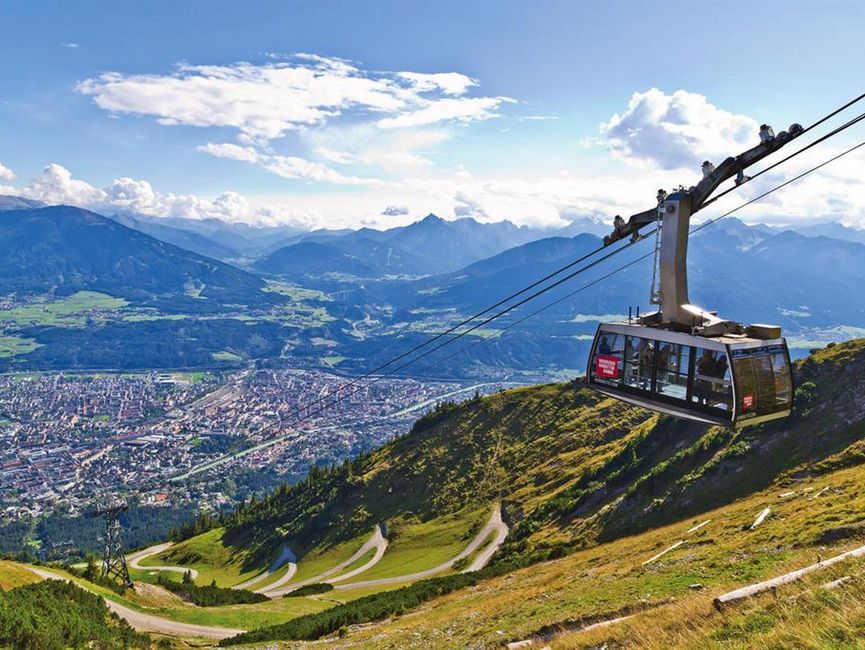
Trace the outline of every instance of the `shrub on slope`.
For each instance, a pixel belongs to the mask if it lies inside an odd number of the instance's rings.
[[[49,580],[23,586],[5,592],[0,591],[0,644],[23,650],[59,650],[89,647],[108,648],[150,647],[149,639],[131,629],[127,623],[108,610],[102,598],[67,582]]]

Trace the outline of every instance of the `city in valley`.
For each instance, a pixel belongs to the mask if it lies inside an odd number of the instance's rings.
[[[122,493],[150,505],[187,505],[205,511],[229,504],[233,498],[225,484],[233,478],[271,467],[267,478],[259,478],[259,489],[271,487],[274,481],[301,478],[311,465],[351,457],[408,431],[415,420],[444,399],[460,400],[504,388],[502,383],[458,383],[382,377],[374,382],[352,383],[352,379],[327,372],[303,369],[249,369],[234,373],[38,374],[0,375],[0,507],[6,517],[37,516],[58,510],[78,514],[104,493]]]

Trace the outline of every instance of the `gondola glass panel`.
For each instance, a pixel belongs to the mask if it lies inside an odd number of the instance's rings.
[[[598,383],[610,386],[618,386],[621,381],[623,370],[623,357],[625,349],[625,338],[622,334],[606,333],[601,336],[596,347],[593,361],[591,365],[592,373],[592,379]]]
[[[732,380],[726,354],[723,351],[695,348],[695,368],[691,402],[712,411],[730,412],[733,404]]]
[[[773,345],[756,348],[732,350],[733,366],[737,390],[739,419],[764,416],[791,409],[792,383],[787,353],[782,346]]]
[[[623,384],[628,387],[636,389],[640,389],[640,376],[639,357],[640,341],[639,337],[625,336]]]
[[[649,394],[652,389],[654,370],[655,341],[633,336],[625,336],[624,381],[624,386]]]
[[[657,385],[656,387],[658,395],[684,402],[687,398],[690,356],[691,347],[664,342],[659,342],[658,353]]]

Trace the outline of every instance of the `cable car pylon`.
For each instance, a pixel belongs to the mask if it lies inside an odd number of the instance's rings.
[[[586,375],[589,386],[603,393],[646,408],[685,419],[730,426],[743,426],[789,416],[793,403],[792,373],[787,345],[778,326],[741,323],[719,317],[717,313],[691,304],[688,291],[687,254],[691,217],[705,205],[714,191],[725,181],[735,177],[736,186],[748,180],[744,170],[783,147],[805,131],[799,123],[776,135],[768,124],[760,127],[760,143],[735,157],[729,157],[716,167],[709,160],[702,164],[703,178],[696,186],[657,193],[657,205],[626,220],[615,216],[613,233],[603,239],[606,246],[630,236],[633,242],[642,239],[641,228],[657,223],[656,242],[650,301],[658,310],[621,323],[600,323],[592,346]]]

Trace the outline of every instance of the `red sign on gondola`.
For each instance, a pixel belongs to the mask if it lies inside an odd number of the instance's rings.
[[[753,392],[744,394],[742,400],[742,404],[743,410],[752,410],[755,406],[755,396]]]
[[[595,373],[596,377],[606,379],[615,379],[619,377],[618,359],[616,356],[600,354],[596,356],[596,362]]]

